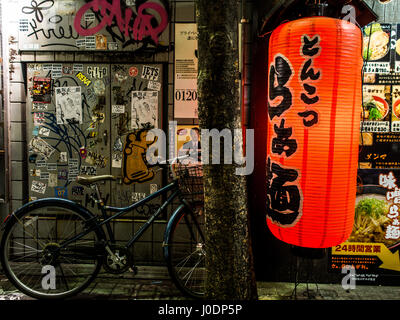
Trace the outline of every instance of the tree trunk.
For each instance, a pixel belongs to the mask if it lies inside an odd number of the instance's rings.
[[[249,227],[246,187],[246,178],[235,174],[236,164],[223,164],[223,149],[221,140],[221,164],[212,164],[212,157],[210,153],[210,165],[204,164],[205,205],[206,223],[206,265],[208,273],[207,284],[207,298],[212,299],[229,299],[238,300],[257,299],[257,292],[253,264]],[[197,0],[197,18],[199,37],[198,43],[199,63],[198,89],[199,97],[199,121],[201,129],[227,129],[231,130],[233,138],[233,130],[241,128],[238,86],[239,82],[238,57],[238,12],[239,4],[237,0]],[[203,148],[205,140],[201,142]]]

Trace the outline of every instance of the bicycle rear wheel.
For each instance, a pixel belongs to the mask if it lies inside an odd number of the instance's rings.
[[[14,214],[7,223],[1,242],[1,261],[5,274],[9,279],[19,290],[28,295],[40,299],[57,299],[69,297],[76,294],[88,286],[100,270],[102,263],[102,257],[98,241],[104,237],[98,230],[91,232],[83,237],[75,240],[64,246],[64,242],[73,238],[83,232],[87,226],[87,221],[94,216],[76,210],[73,206],[60,201],[51,205],[45,202],[25,207]]]
[[[199,210],[195,213],[188,212],[187,209],[183,209],[175,216],[171,222],[171,227],[167,230],[164,251],[170,275],[175,284],[185,295],[196,298],[203,298],[205,294],[205,282],[206,278],[205,261],[205,257],[204,222],[204,214],[202,210]]]

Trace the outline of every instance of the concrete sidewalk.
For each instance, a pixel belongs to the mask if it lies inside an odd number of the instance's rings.
[[[126,273],[121,276],[110,275],[102,272],[91,285],[82,293],[70,299],[89,300],[187,300],[171,281],[166,267],[138,267],[139,273],[135,276],[131,273]],[[257,282],[259,300],[400,300],[400,287],[384,286],[373,286],[357,285],[355,289],[345,291],[340,284],[309,284],[307,289],[307,284],[299,284],[294,292],[295,287],[294,283],[272,282]],[[0,274],[0,300],[35,300],[17,291],[4,276]]]

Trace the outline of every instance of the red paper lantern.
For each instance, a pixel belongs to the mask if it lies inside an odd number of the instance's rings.
[[[269,71],[268,94],[267,163],[267,223],[272,233],[280,240],[300,247],[317,248],[327,248],[339,244],[348,239],[353,227],[356,191],[356,185],[362,80],[362,39],[361,30],[351,22],[325,17],[312,17],[289,22],[278,27],[270,36],[268,65]]]

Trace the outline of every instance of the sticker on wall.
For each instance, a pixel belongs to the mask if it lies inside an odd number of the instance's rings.
[[[108,42],[108,50],[114,51],[118,50],[118,43],[114,42]]]
[[[96,36],[96,49],[99,50],[107,50],[107,40],[106,36],[99,34],[97,35]]]
[[[74,76],[82,82],[88,87],[90,86],[92,81],[86,76],[81,72],[79,72]]]
[[[79,173],[79,160],[77,159],[69,159],[68,164],[68,181],[70,182],[75,181]]]
[[[80,169],[81,174],[86,175],[93,176],[97,175],[97,168],[93,166],[81,166],[81,171]]]
[[[88,164],[102,168],[105,168],[107,165],[107,158],[103,156],[102,155],[92,151],[88,151],[88,154],[86,159],[85,160]]]
[[[129,76],[134,77],[136,77],[138,75],[139,71],[137,67],[133,66],[129,68]]]
[[[82,159],[86,159],[87,155],[87,149],[85,147],[81,147],[79,151],[79,153]]]
[[[56,13],[61,16],[67,15],[66,16],[70,15],[71,16],[76,13],[76,0],[64,0],[62,1],[56,1],[55,3],[56,9]]]
[[[73,75],[74,71],[72,66],[63,66],[62,69],[62,74],[65,75]]]
[[[38,131],[38,134],[42,136],[48,137],[50,134],[50,129],[45,127],[40,127]]]
[[[187,162],[194,163],[200,160],[201,150],[200,131],[198,126],[182,125],[177,126],[176,141],[176,147],[175,154],[179,157],[185,156],[189,156]],[[186,162],[186,159],[182,161]]]
[[[33,114],[34,126],[38,126],[42,125],[45,121],[45,114],[42,112],[34,112]]]
[[[96,123],[104,123],[105,117],[105,113],[101,113],[95,112],[92,117],[92,121]]]
[[[88,88],[86,92],[86,103],[92,108],[99,105],[99,104],[103,105],[102,101],[101,103],[102,98],[106,98],[103,96],[97,96],[95,93],[93,88]]]
[[[60,87],[55,89],[56,99],[56,112],[57,124],[66,124],[78,122],[78,123],[82,124],[82,104],[81,87],[77,86],[78,87]]]
[[[154,141],[147,141],[146,137],[147,137],[148,130],[140,130],[129,134],[126,139],[126,141],[123,153],[123,182],[126,184],[131,184],[134,182],[144,182],[153,179],[154,173],[152,169],[148,167],[146,159],[146,154],[148,147],[156,141],[158,137],[154,137]]]
[[[52,64],[52,69],[51,74],[52,78],[58,78],[62,77],[62,64]]]
[[[47,161],[42,159],[43,160],[37,160],[36,163],[36,167],[38,168],[42,168],[47,167]]]
[[[56,187],[58,183],[58,177],[57,173],[49,173],[48,180],[48,186],[51,187]]]
[[[54,196],[60,198],[68,199],[68,189],[65,187],[55,187],[54,192]]]
[[[92,78],[101,79],[107,76],[108,72],[107,73],[108,68],[104,66],[88,66],[87,69],[87,74]]]
[[[29,30],[29,20],[27,19],[19,19],[19,31],[22,32],[28,32]]]
[[[68,178],[68,170],[64,169],[62,169],[58,171],[58,180],[67,180]]]
[[[62,75],[62,71],[52,70],[51,74],[52,78],[60,78],[64,75]]]
[[[94,36],[86,36],[85,39],[85,47],[87,50],[91,50],[96,49],[96,37]]]
[[[66,163],[68,159],[67,152],[60,152],[59,157],[59,162],[62,163]]]
[[[131,117],[131,129],[143,129],[157,128],[158,118],[158,92],[154,91],[132,91],[131,108],[132,108]]]
[[[30,170],[30,175],[33,177],[40,177],[40,174],[41,170],[39,169],[34,168]]]
[[[73,71],[76,72],[82,72],[83,70],[83,64],[74,64],[73,67]]]
[[[105,92],[106,88],[104,82],[102,80],[98,79],[99,80],[95,80],[93,86],[94,92],[96,95],[103,96],[105,95]]]
[[[45,65],[41,64],[38,64],[34,63],[36,64],[28,64],[27,68],[28,72],[42,71],[43,70],[43,66]]]
[[[33,137],[29,143],[29,145],[28,143],[29,152],[33,152],[38,153],[44,157],[46,159],[47,159],[54,153],[55,149],[44,140],[42,138],[38,137]]]
[[[122,152],[123,150],[123,144],[120,136],[118,136],[115,141],[113,147],[113,151]]]
[[[30,162],[28,163],[35,164],[36,162],[36,160],[38,155],[36,154],[31,154],[33,155],[29,155],[28,161]]]
[[[122,168],[122,154],[120,153],[113,153],[112,156],[112,167],[115,168]]]
[[[78,186],[74,186],[73,188],[72,186],[71,192],[72,196],[83,196],[84,194],[84,187]]]
[[[123,71],[118,71],[114,73],[114,77],[116,81],[117,80],[119,84],[121,84],[125,82],[128,78],[128,74],[127,76]]]
[[[49,178],[49,172],[47,172],[41,171],[40,174],[40,180],[48,180]]]
[[[143,79],[157,81],[159,77],[160,72],[160,68],[156,67],[148,66],[143,66],[141,77]]]
[[[112,105],[112,113],[119,114],[120,114],[125,112],[125,105]]]
[[[92,12],[86,12],[84,15],[84,21],[87,22],[94,22],[95,20],[95,14]]]
[[[35,181],[32,181],[31,190],[32,192],[41,193],[39,194],[44,194],[46,191],[46,184],[42,182],[33,180]]]
[[[43,64],[43,71],[52,71],[53,67],[53,64],[49,63],[45,64]]]
[[[156,184],[150,184],[150,194],[152,194],[156,192],[157,192],[158,188],[158,185]]]
[[[44,111],[48,110],[49,104],[47,103],[33,103],[32,106],[32,111]]]
[[[34,77],[33,80],[33,84],[32,93],[33,103],[50,103],[51,101],[51,78],[38,77]]]
[[[47,163],[47,170],[50,171],[56,171],[57,169],[57,164],[55,163]]]
[[[147,87],[149,90],[160,91],[161,87],[161,83],[153,81],[149,81],[147,85]]]
[[[84,49],[82,48],[85,48],[86,42],[86,40],[84,39],[77,39],[75,43],[76,47]]]
[[[39,127],[37,126],[35,126],[32,131],[32,136],[38,136],[39,134]]]

